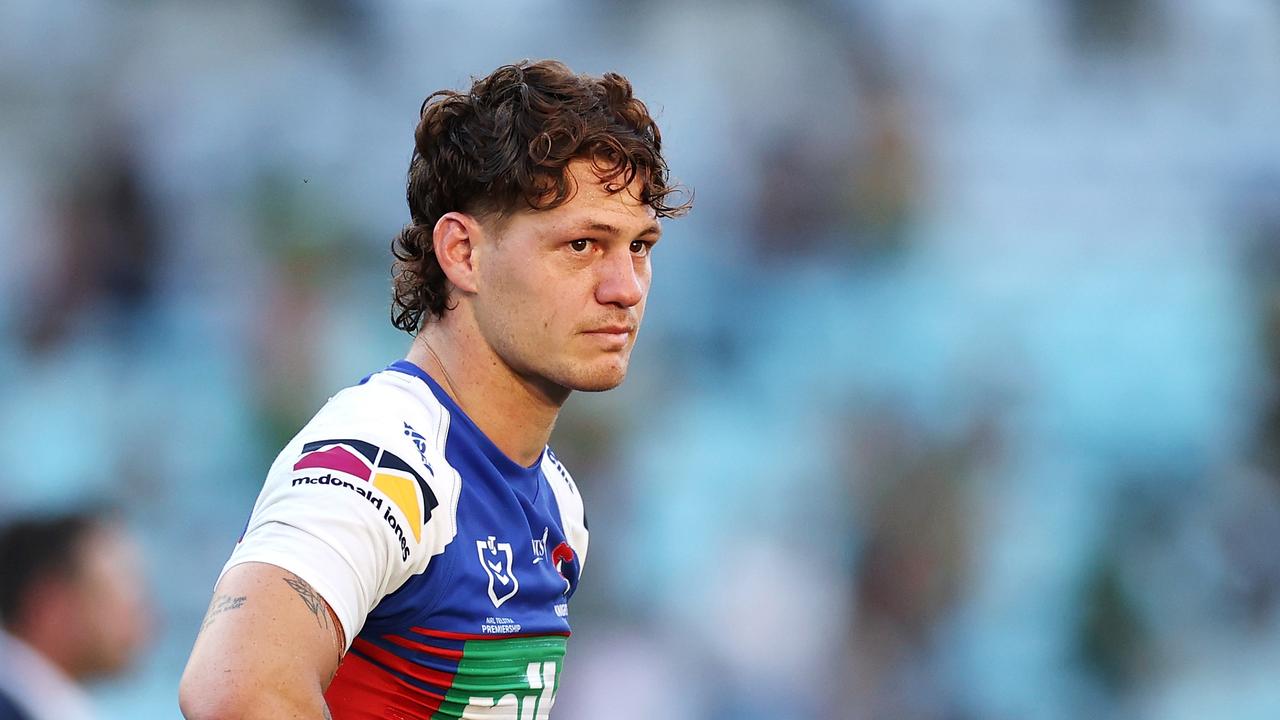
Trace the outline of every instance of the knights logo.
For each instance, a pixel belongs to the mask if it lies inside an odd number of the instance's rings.
[[[518,592],[519,584],[514,572],[512,549],[510,543],[496,542],[495,536],[488,536],[487,540],[477,540],[476,545],[478,558],[488,578],[488,594],[496,609]]]
[[[551,558],[555,568],[559,573],[566,584],[563,594],[567,597],[571,595],[577,583],[579,566],[575,561],[575,553],[567,542],[560,542],[552,552]]]

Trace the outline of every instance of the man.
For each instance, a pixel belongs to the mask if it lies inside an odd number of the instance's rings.
[[[118,674],[135,658],[150,632],[139,549],[119,524],[96,514],[80,512],[57,516],[24,518],[10,522],[0,534],[0,720],[88,720],[96,716],[81,686],[85,682]]]
[[[577,488],[546,444],[558,413],[572,390],[603,391],[623,382],[650,285],[650,252],[660,236],[659,218],[681,214],[688,204],[673,205],[658,128],[624,77],[576,75],[560,63],[546,61],[501,67],[463,93],[439,91],[424,101],[408,178],[411,221],[395,243],[394,325],[416,335],[406,358],[335,395],[275,460],[243,536],[224,569],[182,681],[180,703],[188,719],[251,718],[547,718],[556,695],[569,626],[568,609],[587,551],[587,525]]]

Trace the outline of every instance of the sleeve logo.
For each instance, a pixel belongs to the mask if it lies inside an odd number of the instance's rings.
[[[331,439],[306,443],[303,447],[303,454],[293,466],[294,471],[306,474],[294,478],[292,484],[327,485],[349,488],[364,497],[377,508],[382,508],[381,499],[352,483],[332,474],[339,473],[370,484],[388,498],[405,519],[408,530],[416,542],[421,540],[422,529],[438,501],[422,476],[397,455],[367,442],[351,439]],[[388,507],[383,509],[383,519],[398,537],[402,559],[407,560],[410,553],[406,530]],[[320,471],[329,471],[321,477]]]
[[[427,457],[427,444],[425,438],[406,422],[403,422],[404,431],[404,435],[409,438],[413,443],[418,452],[423,464],[429,472],[434,476],[434,471]]]
[[[513,555],[510,543],[499,543],[494,536],[488,536],[487,540],[476,540],[476,546],[478,558],[488,578],[488,594],[496,609],[517,593],[519,586],[512,563]]]

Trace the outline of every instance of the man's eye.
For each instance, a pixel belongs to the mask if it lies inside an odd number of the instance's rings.
[[[639,256],[647,256],[650,252],[652,247],[651,243],[640,241],[632,241],[630,248],[631,252]]]
[[[581,253],[586,251],[589,247],[591,241],[588,239],[578,239],[570,242],[569,245],[574,252]]]

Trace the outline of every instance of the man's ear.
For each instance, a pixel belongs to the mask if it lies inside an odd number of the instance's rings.
[[[443,215],[436,223],[433,230],[433,246],[435,255],[444,273],[453,287],[464,293],[474,293],[477,289],[477,277],[474,252],[476,242],[483,231],[475,218],[467,214],[458,212],[450,212]]]

